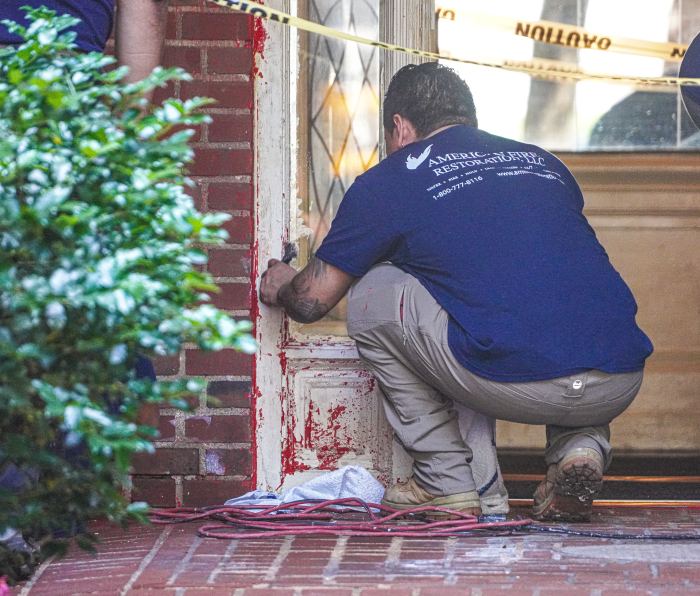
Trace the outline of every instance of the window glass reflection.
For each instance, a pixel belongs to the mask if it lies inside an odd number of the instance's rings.
[[[298,175],[301,216],[305,229],[300,240],[300,263],[304,264],[326,236],[344,194],[356,177],[378,162],[380,141],[379,112],[380,87],[379,78],[379,49],[311,34],[302,34],[300,40],[300,77],[297,101],[299,120],[299,171]],[[312,21],[371,39],[379,39],[379,0],[310,0],[302,6],[302,13]],[[345,300],[320,322],[302,327],[305,334],[345,335]]]
[[[598,150],[679,150],[697,148],[697,130],[686,114],[677,91],[659,91],[618,84],[593,81],[567,82],[531,78],[525,74],[497,71],[488,68],[450,63],[473,88],[481,127],[491,132],[539,144],[553,150],[577,151]],[[439,25],[439,44],[442,51],[478,60],[515,60],[548,59],[575,65],[585,71],[638,76],[677,75],[680,62],[651,57],[588,49],[576,49],[534,41],[497,28],[485,26],[473,15],[497,15],[531,21],[544,20],[580,26],[591,32],[615,38],[627,38],[688,44],[700,28],[700,0],[614,0],[440,0],[440,5],[462,16],[453,21],[441,19]]]

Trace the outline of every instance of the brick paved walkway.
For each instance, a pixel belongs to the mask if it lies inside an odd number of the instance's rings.
[[[33,580],[15,593],[36,595],[121,594],[171,594],[175,596],[213,595],[252,596],[380,596],[384,595],[415,596],[487,595],[495,593],[545,595],[680,594],[700,594],[700,542],[606,540],[552,534],[424,539],[389,537],[299,537],[230,541],[197,538],[197,524],[157,527],[133,527],[127,532],[102,524],[94,527],[102,538],[98,556],[74,550],[67,558],[43,565]],[[580,524],[572,527],[616,532],[673,531],[700,535],[700,510],[676,509],[599,509],[592,524]]]

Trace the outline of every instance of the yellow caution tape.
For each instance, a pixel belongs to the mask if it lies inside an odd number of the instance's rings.
[[[543,58],[533,58],[524,60],[507,59],[503,60],[504,67],[511,70],[528,69],[528,72],[534,71],[538,71],[537,77],[544,79],[555,80],[563,78],[569,78],[568,75],[574,74],[582,76],[581,80],[585,79],[587,75],[578,64]],[[639,85],[635,82],[634,87],[641,91],[667,93],[672,92],[676,92],[676,87],[668,85]],[[442,54],[446,59],[450,59],[451,53],[443,50]]]
[[[664,42],[658,42],[603,35],[591,32],[581,27],[543,20],[531,21],[514,19],[507,17],[466,12],[438,6],[436,13],[438,18],[449,21],[463,21],[496,28],[540,42],[575,49],[588,49],[626,53],[660,58],[670,61],[681,61],[688,47],[687,45]]]
[[[248,0],[207,0],[217,5],[233,9],[252,16],[276,22],[308,32],[392,51],[396,51],[436,60],[445,60],[524,73],[539,77],[572,80],[594,80],[644,86],[663,86],[700,85],[700,78],[660,77],[638,77],[585,72],[579,70],[571,71],[541,64],[537,65],[526,62],[507,60],[496,62],[477,61],[451,55],[405,47],[389,43],[374,40],[324,26]]]

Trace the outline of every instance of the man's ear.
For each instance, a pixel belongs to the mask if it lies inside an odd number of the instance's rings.
[[[394,114],[392,119],[395,127],[397,141],[400,147],[403,147],[418,140],[418,137],[414,126],[410,120],[400,114]]]

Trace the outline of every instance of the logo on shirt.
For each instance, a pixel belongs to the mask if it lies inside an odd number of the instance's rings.
[[[431,149],[433,145],[427,146],[424,150],[418,157],[413,157],[410,153],[406,160],[406,167],[410,170],[414,170],[418,168],[428,157],[430,153]]]

